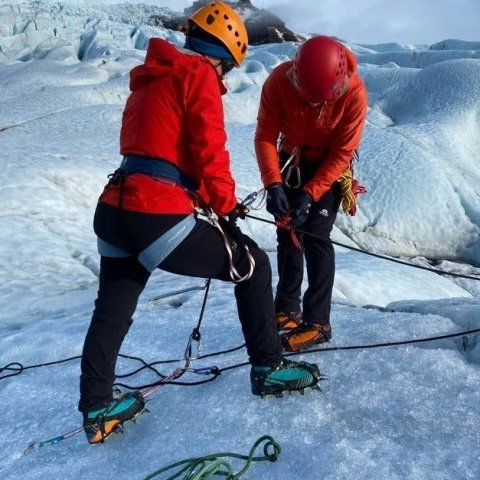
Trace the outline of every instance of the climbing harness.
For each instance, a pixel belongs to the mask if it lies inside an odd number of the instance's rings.
[[[113,184],[120,183],[119,208],[123,207],[123,191],[126,177],[133,174],[141,174],[149,176],[156,180],[173,184],[187,191],[190,195],[195,196],[198,187],[197,183],[172,163],[162,158],[128,155],[123,158],[121,165],[113,174],[109,175],[110,179],[105,191]],[[153,272],[157,267],[192,231],[196,223],[195,218],[193,214],[187,216],[164,233],[138,254],[138,259],[148,272]],[[97,236],[98,253],[103,256],[119,258],[137,256],[102,239]]]
[[[196,222],[193,214],[186,217],[168,230],[155,240],[142,251],[138,255],[138,260],[145,268],[148,272],[153,272],[163,260],[169,256],[173,251],[191,232],[195,226]],[[131,253],[123,249],[117,247],[105,241],[97,236],[98,253],[103,256],[120,258],[125,257],[132,257]]]
[[[184,189],[192,195],[197,197],[196,191],[198,187],[197,183],[172,163],[162,158],[126,155],[120,166],[110,177],[109,185],[120,182],[121,187],[119,208],[122,204],[124,180],[128,175],[137,174],[147,175],[157,180],[170,182]],[[138,260],[149,272],[153,272],[157,267],[190,234],[196,225],[196,218],[192,213],[165,232],[138,254]],[[230,263],[229,275],[233,282],[237,283],[247,280],[252,276],[255,266],[255,262],[247,245],[243,245],[248,259],[249,269],[244,276],[239,273],[233,261],[233,245],[212,210],[208,207],[202,208],[196,206],[196,212],[206,217],[210,223],[218,229],[222,236]],[[132,253],[111,244],[100,238],[97,238],[98,250],[99,254],[106,257],[132,257]]]
[[[262,208],[264,200],[266,196],[266,188],[262,187],[246,196],[240,203],[240,204],[244,206],[249,207],[253,210],[258,210]],[[299,150],[299,147],[294,147],[293,151],[282,167],[281,167],[280,171],[281,175],[288,167],[293,168],[294,166],[290,165],[295,159]],[[288,170],[287,174],[289,179],[295,171],[299,185],[295,187],[288,186],[291,188],[298,188],[301,183],[301,176],[300,171],[297,164],[298,173],[296,170]],[[261,199],[260,204],[254,207],[252,206],[257,199],[261,195]],[[279,147],[282,143],[282,140],[279,141]]]
[[[352,216],[356,214],[357,199],[358,195],[367,193],[367,189],[358,182],[354,177],[354,163],[359,160],[359,154],[357,149],[353,154],[352,158],[348,167],[337,180],[340,186],[342,197],[342,208],[345,213]],[[302,179],[300,165],[303,155],[306,151],[315,150],[308,147],[303,147],[296,145],[290,144],[291,151],[280,172],[282,175],[286,169],[286,172],[283,180],[286,187],[292,189],[299,189],[302,185]],[[286,138],[282,135],[279,140],[277,148],[280,157],[281,152],[288,154],[287,150],[283,149],[283,145],[287,142]],[[296,179],[293,184],[292,177]]]
[[[191,178],[183,172],[175,165],[167,160],[162,158],[128,155],[124,158],[118,170],[125,175],[137,174],[138,173],[150,176],[156,179],[169,181],[182,188],[192,193],[198,189],[198,185],[196,181]]]

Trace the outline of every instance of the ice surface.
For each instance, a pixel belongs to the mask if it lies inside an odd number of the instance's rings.
[[[119,480],[139,478],[179,459],[221,451],[245,453],[259,436],[270,433],[281,443],[282,453],[276,463],[255,465],[245,478],[285,480],[301,479],[479,479],[480,367],[479,335],[392,348],[311,353],[301,357],[318,363],[328,380],[322,383],[323,392],[263,401],[250,395],[247,367],[223,373],[215,382],[195,387],[166,386],[150,402],[151,412],[101,447],[89,447],[82,435],[22,458],[22,451],[31,439],[48,439],[78,426],[78,361],[29,371],[0,382],[2,406],[0,437],[0,478],[29,480],[47,478],[78,480],[98,475]],[[128,94],[128,71],[143,60],[148,39],[156,34],[181,46],[182,34],[141,24],[141,17],[154,11],[154,7],[95,6],[93,2],[10,2],[0,5],[0,313],[0,367],[15,361],[28,365],[80,355],[97,289],[98,259],[91,223],[95,204],[107,177],[119,164],[118,137],[123,106]],[[349,245],[396,256],[417,264],[472,275],[479,274],[480,183],[478,161],[480,130],[480,64],[477,42],[446,41],[431,47],[392,44],[351,46],[359,55],[362,75],[369,89],[369,112],[357,173],[370,192],[361,199],[357,217],[339,216],[333,239]],[[423,338],[480,328],[480,282],[428,273],[337,247],[337,269],[332,310],[333,347]],[[204,283],[200,280],[155,272],[140,300],[132,328],[121,351],[147,360],[180,359],[187,339],[198,318],[203,296],[201,290],[153,301],[155,296]],[[275,66],[295,55],[295,42],[251,48],[245,64],[228,75],[225,106],[232,167],[240,199],[261,186],[253,146],[257,106],[263,81]],[[205,354],[243,343],[231,284],[213,283],[202,330]],[[275,234],[273,226],[247,219],[241,226],[267,250],[274,266]],[[245,350],[195,362],[195,366],[227,366],[247,360]],[[139,367],[134,361],[120,360],[117,371],[121,374]],[[129,382],[136,385],[156,379],[142,373]],[[179,364],[158,367],[166,374]],[[254,214],[270,219],[262,209]],[[184,380],[199,380],[189,373]]]

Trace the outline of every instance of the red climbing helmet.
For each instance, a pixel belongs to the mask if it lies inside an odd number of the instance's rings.
[[[306,40],[299,48],[294,63],[294,81],[299,92],[304,99],[311,103],[320,103],[333,100],[341,93],[347,73],[347,60],[345,48],[339,41],[327,36],[316,36]]]

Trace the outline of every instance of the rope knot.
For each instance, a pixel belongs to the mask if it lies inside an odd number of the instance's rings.
[[[275,225],[279,228],[283,229],[289,232],[292,242],[296,249],[302,250],[302,246],[294,227],[292,221],[291,212],[287,212],[284,216],[276,220]]]

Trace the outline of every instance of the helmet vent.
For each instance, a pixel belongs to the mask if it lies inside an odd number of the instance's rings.
[[[240,35],[238,31],[235,31],[235,36],[237,37],[241,36]]]
[[[209,25],[213,24],[215,21],[215,17],[213,15],[209,14],[206,19],[206,23]]]
[[[230,19],[228,18],[230,17],[226,14],[224,14],[223,18],[226,20]]]
[[[244,43],[241,51],[243,55],[245,53],[247,49],[247,45],[245,44]]]
[[[219,10],[215,10],[214,13],[217,15],[219,15],[220,11],[219,13]]]
[[[233,29],[232,25],[228,24],[230,25],[227,25],[227,28],[231,31]]]

